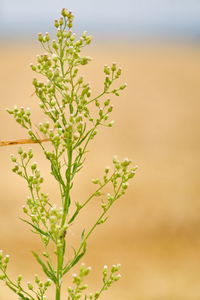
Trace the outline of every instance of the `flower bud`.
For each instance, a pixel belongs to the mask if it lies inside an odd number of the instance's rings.
[[[47,287],[51,286],[52,282],[49,278],[45,283],[44,285]]]
[[[128,166],[129,164],[130,166],[131,161],[127,158],[126,158],[122,161],[121,165],[124,167]]]
[[[121,266],[121,264],[116,264],[118,265],[112,265],[111,272],[114,273],[118,271],[119,271],[119,270]]]
[[[108,109],[108,112],[112,112],[113,108],[112,104]]]
[[[23,149],[20,147],[18,150],[18,154],[21,155],[23,153]]]
[[[107,75],[111,74],[110,73],[110,69],[106,64],[104,67],[104,73]]]
[[[28,213],[28,209],[24,206],[23,207],[23,212],[27,214]]]
[[[117,281],[121,278],[121,274],[119,274],[114,277],[114,281]]]
[[[108,123],[108,127],[112,127],[114,125],[114,121],[112,121]]]
[[[100,182],[100,180],[98,179],[92,179],[92,183],[95,184],[99,184]]]
[[[118,78],[121,74],[122,72],[122,70],[123,69],[119,68],[116,75],[117,75]]]
[[[37,273],[35,276],[35,283],[39,284],[40,282],[40,278],[39,280]]]
[[[123,90],[127,87],[127,83],[123,84],[125,85],[120,86],[120,88],[118,89]]]
[[[33,71],[36,71],[37,69],[31,62],[30,66]]]
[[[33,287],[31,283],[29,282],[27,282],[27,285],[29,290],[33,290]]]
[[[34,170],[37,168],[37,163],[33,163],[35,164],[31,165],[31,169]]]
[[[54,39],[52,42],[52,46],[56,51],[58,49],[58,45]]]
[[[59,25],[62,26],[64,22],[64,19],[61,17],[59,21]]]
[[[129,180],[130,179],[134,177],[135,173],[135,171],[131,170],[129,174],[128,175]]]
[[[105,173],[107,174],[108,172],[109,174],[110,168],[108,165],[105,169]]]
[[[116,71],[116,63],[113,63],[112,67],[111,68],[111,69],[113,72]]]
[[[108,266],[106,265],[104,265],[103,271],[103,275],[106,275],[108,272]]]
[[[89,45],[90,44],[92,40],[92,36],[88,36],[87,38],[86,36],[86,44]]]
[[[42,33],[38,33],[38,40],[39,42],[43,42],[43,37]]]
[[[110,99],[107,99],[104,103],[105,106],[108,106],[110,102]]]
[[[46,32],[45,38],[47,42],[50,40],[50,37],[48,32]]]
[[[124,190],[127,189],[129,184],[128,183],[128,182],[125,183],[124,184],[123,182],[122,187]]]
[[[19,283],[22,279],[22,275],[20,273],[17,278],[17,280]]]
[[[54,25],[57,29],[59,27],[59,23],[58,20],[56,20],[54,21]]]
[[[69,15],[69,11],[65,8],[63,8],[61,12],[61,15],[64,17],[68,17]]]
[[[6,264],[10,261],[9,260],[10,256],[8,255],[7,254],[4,258],[5,265]]]
[[[15,158],[12,154],[11,156],[11,160],[12,162],[16,162],[17,161],[16,156]]]

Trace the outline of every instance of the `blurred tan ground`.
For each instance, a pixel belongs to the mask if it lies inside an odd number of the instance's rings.
[[[109,165],[115,153],[121,158],[128,156],[139,166],[137,175],[132,183],[126,196],[117,203],[110,214],[108,223],[97,229],[88,246],[88,254],[83,261],[93,266],[93,273],[90,277],[91,288],[96,289],[103,265],[121,262],[123,279],[102,296],[102,300],[200,300],[200,219],[199,174],[200,161],[199,156],[200,144],[199,135],[200,87],[200,48],[196,46],[124,45],[120,47],[108,44],[88,48],[87,55],[93,56],[93,62],[82,70],[92,84],[94,94],[101,90],[103,77],[102,67],[115,61],[123,68],[123,79],[128,83],[128,87],[120,97],[113,99],[115,107],[112,118],[117,122],[112,129],[102,129],[94,142],[90,147],[91,151],[88,155],[87,164],[79,177],[78,187],[74,193],[74,199],[85,199],[93,189],[90,179],[99,175],[104,166]],[[28,192],[23,181],[11,172],[10,153],[16,153],[17,146],[0,148],[0,248],[11,255],[10,274],[14,276],[19,273],[26,275],[26,280],[31,279],[31,274],[40,273],[40,268],[36,266],[30,252],[33,249],[39,250],[40,246],[37,239],[19,219],[22,215],[21,208]],[[34,75],[29,69],[29,63],[35,61],[35,56],[42,51],[31,46],[2,45],[0,52],[0,85],[1,93],[0,104],[1,140],[25,138],[25,134],[5,111],[5,107],[12,107],[16,104],[31,107],[36,121],[40,121],[37,111],[36,98],[31,96],[33,89],[31,82]],[[34,149],[37,153],[36,158],[41,164],[41,172],[49,177],[45,186],[52,198],[56,196],[56,187],[48,173],[48,164],[42,160],[38,145],[33,145]],[[97,204],[93,202],[89,207],[87,213],[82,213],[80,221],[83,227],[89,226],[94,218]],[[18,298],[1,285],[0,290],[0,300],[13,300]],[[78,228],[70,230],[71,240],[75,242]]]

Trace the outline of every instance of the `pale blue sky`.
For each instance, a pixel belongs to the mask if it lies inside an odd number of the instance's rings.
[[[62,7],[66,7],[74,12],[76,19],[76,27],[82,31],[86,29],[93,34],[98,34],[102,36],[116,35],[127,36],[138,36],[142,35],[147,36],[161,35],[166,36],[195,36],[200,38],[200,0],[108,0],[18,0],[0,0],[0,31],[2,35],[7,36],[22,33],[34,34],[38,31],[51,31],[52,27],[52,18],[55,19],[58,15]]]

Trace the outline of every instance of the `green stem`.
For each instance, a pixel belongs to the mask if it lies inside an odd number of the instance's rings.
[[[61,285],[58,283],[56,286],[56,298],[54,299],[59,300],[60,300],[61,290]]]
[[[68,213],[70,202],[70,196],[71,180],[71,176],[72,160],[72,150],[71,145],[68,151],[68,166],[66,174],[67,183],[66,188],[65,194],[64,207],[63,215],[61,225],[61,227],[65,224],[67,215]]]

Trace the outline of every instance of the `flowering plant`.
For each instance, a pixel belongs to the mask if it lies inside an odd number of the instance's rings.
[[[112,88],[113,83],[121,76],[121,70],[115,63],[110,67],[104,66],[105,78],[102,91],[98,96],[92,97],[90,84],[86,82],[83,77],[78,75],[79,66],[88,64],[90,57],[80,55],[82,48],[90,44],[92,38],[85,31],[78,40],[71,30],[73,23],[73,14],[66,9],[62,9],[60,20],[55,20],[56,40],[51,40],[48,33],[38,35],[38,40],[47,53],[37,56],[37,64],[31,64],[32,70],[47,79],[42,82],[34,77],[33,84],[36,96],[40,99],[39,105],[47,120],[35,126],[32,121],[31,110],[16,107],[7,110],[22,127],[26,129],[30,139],[24,142],[38,143],[45,157],[50,162],[51,174],[54,178],[58,186],[60,197],[60,207],[53,204],[48,195],[42,189],[43,178],[37,163],[33,162],[33,153],[31,149],[26,151],[19,147],[17,156],[12,155],[11,159],[14,164],[12,171],[17,174],[25,180],[31,193],[22,209],[26,216],[22,220],[30,226],[33,232],[39,236],[44,247],[44,251],[41,255],[33,252],[34,257],[48,278],[44,283],[36,274],[34,284],[30,283],[24,284],[20,274],[16,280],[12,280],[7,273],[7,268],[10,256],[0,252],[0,279],[22,300],[42,300],[47,299],[47,290],[51,285],[55,285],[55,299],[60,300],[63,277],[74,268],[86,253],[88,239],[98,226],[106,222],[108,212],[113,204],[126,192],[129,180],[135,176],[136,167],[130,168],[131,161],[127,159],[120,161],[114,156],[112,168],[106,167],[102,177],[93,179],[92,183],[96,186],[96,190],[85,200],[81,202],[74,202],[71,196],[75,176],[83,167],[89,143],[94,139],[100,126],[112,127],[114,121],[108,121],[113,108],[108,97],[113,94],[118,95],[126,87],[126,83],[117,88]],[[66,291],[65,299],[72,300],[81,299],[97,300],[103,292],[121,277],[118,273],[120,265],[113,265],[110,270],[105,265],[102,274],[102,285],[96,293],[86,293],[87,286],[84,282],[84,278],[90,273],[90,267],[81,264],[79,273],[73,275],[72,284]],[[101,197],[100,213],[97,219],[88,231],[82,230],[80,243],[73,255],[69,258],[67,235],[69,227],[78,221],[79,214],[94,197]],[[111,192],[105,196],[104,189],[107,185],[111,185]],[[46,148],[44,142],[50,142],[50,147]],[[91,107],[96,108],[96,113],[92,113]],[[53,247],[54,251],[49,250]]]

